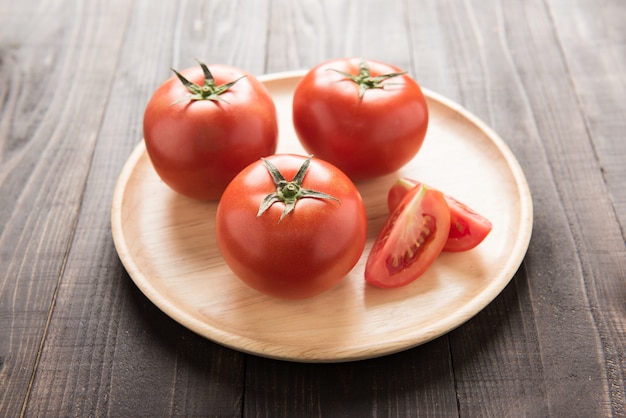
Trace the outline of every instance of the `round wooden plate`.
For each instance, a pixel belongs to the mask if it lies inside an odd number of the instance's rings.
[[[334,362],[364,359],[389,354],[422,344],[444,334],[467,321],[493,300],[513,277],[526,253],[532,230],[532,201],[524,174],[509,148],[491,129],[458,105],[425,89],[430,112],[430,124],[423,147],[415,158],[397,173],[357,184],[366,205],[368,216],[368,241],[361,259],[350,274],[335,288],[314,298],[301,301],[280,300],[267,297],[246,286],[225,265],[216,246],[214,220],[217,204],[190,200],[173,192],[157,177],[141,141],[122,169],[113,197],[111,218],[113,239],[120,258],[133,281],[149,299],[169,316],[191,330],[218,343],[247,353],[284,360],[307,362]],[[422,277],[401,289],[381,290],[365,284],[363,277],[365,261],[374,240],[388,214],[386,206],[387,191],[399,176],[411,177],[437,188],[465,203],[493,221],[493,231],[479,246],[465,253],[443,253]],[[275,100],[279,115],[280,135],[278,151],[304,154],[291,125],[291,103],[293,90],[304,72],[289,72],[260,77]]]

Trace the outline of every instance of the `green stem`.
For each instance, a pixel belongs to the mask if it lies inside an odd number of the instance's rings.
[[[303,198],[330,199],[340,202],[336,198],[325,193],[308,189],[302,187],[302,183],[309,168],[312,156],[309,156],[302,165],[292,181],[287,181],[277,167],[267,159],[261,158],[273,180],[276,187],[276,191],[267,195],[261,203],[257,215],[258,218],[269,209],[274,203],[281,202],[285,205],[284,209],[279,219],[279,224],[283,218],[294,210],[297,202]]]
[[[328,70],[337,72],[345,77],[359,86],[359,99],[362,99],[366,91],[370,89],[383,89],[386,85],[382,83],[390,78],[392,78],[404,75],[407,72],[398,72],[385,74],[377,76],[372,76],[367,61],[362,59],[360,62],[358,74],[354,75],[349,73],[334,69],[328,69]]]
[[[198,60],[199,63],[203,71],[204,77],[203,85],[196,84],[190,81],[177,71],[172,68],[172,70],[184,86],[189,90],[190,94],[172,103],[172,105],[189,100],[192,101],[207,100],[229,103],[220,96],[227,91],[236,83],[246,76],[244,75],[228,83],[217,85],[213,76],[206,64]]]

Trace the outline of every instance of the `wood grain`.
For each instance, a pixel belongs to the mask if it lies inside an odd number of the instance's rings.
[[[1,303],[0,326],[3,336],[0,340],[0,381],[5,389],[0,392],[0,403],[6,416],[17,416],[24,406],[55,300],[57,288],[64,274],[65,263],[80,212],[82,195],[113,75],[122,35],[117,25],[126,19],[128,8],[118,2],[110,2],[101,7],[74,2],[64,6],[60,4],[40,4],[33,15],[28,4],[16,5],[3,31],[3,89],[0,191],[3,197],[0,204]],[[51,20],[49,25],[40,28],[36,22],[46,16]],[[97,94],[83,94],[92,91],[96,80],[99,85]]]
[[[619,0],[486,0],[402,0],[205,1],[157,2],[146,0],[95,2],[80,1],[0,0],[0,349],[0,416],[555,416],[616,417],[625,416],[626,272],[625,109],[626,3]],[[496,130],[512,150],[524,170],[533,196],[535,220],[532,240],[523,265],[501,295],[464,326],[429,343],[398,354],[360,362],[332,364],[298,364],[245,355],[205,340],[169,319],[133,285],[114,250],[109,221],[109,205],[118,173],[141,136],[142,111],[153,89],[170,74],[169,68],[195,65],[195,58],[235,65],[257,74],[307,68],[325,59],[350,55],[380,59],[407,69],[424,86],[465,106]]]
[[[587,134],[584,138],[584,154],[595,157],[591,162],[580,163],[577,155],[569,163],[578,167],[568,190],[568,205],[574,236],[580,256],[585,292],[601,346],[601,360],[607,363],[605,379],[612,413],[616,416],[626,416],[626,305],[626,247],[626,201],[623,196],[626,192],[626,152],[623,147],[626,109],[626,103],[618,98],[626,94],[626,56],[625,37],[617,30],[626,17],[626,6],[622,3],[605,3],[601,5],[590,1],[581,2],[576,10],[570,10],[564,2],[556,1],[550,7],[576,94],[579,108]],[[572,184],[590,192],[580,199],[579,190],[571,188]],[[584,14],[592,14],[594,19],[582,20]],[[592,177],[593,172],[601,174]]]
[[[279,362],[258,357],[249,357],[246,384],[246,411],[250,411],[249,416],[257,417],[296,416],[322,416],[326,417],[367,416],[415,417],[422,416],[456,416],[458,412],[448,341],[444,336],[418,348],[378,359],[340,364],[312,364]]]
[[[459,47],[466,50],[478,48],[491,52],[481,57],[482,65],[466,76],[482,79],[484,92],[498,92],[497,98],[506,98],[506,102],[496,103],[488,95],[485,103],[479,103],[484,94],[463,94],[473,101],[462,101],[493,124],[509,142],[515,153],[523,159],[535,201],[548,209],[537,216],[530,253],[525,264],[526,279],[521,284],[528,287],[528,295],[533,301],[531,315],[525,315],[527,323],[529,350],[510,350],[506,361],[485,358],[484,362],[491,365],[493,375],[511,372],[511,366],[521,361],[535,365],[539,371],[535,376],[544,376],[535,383],[545,391],[537,394],[544,398],[547,413],[592,415],[602,409],[604,414],[611,414],[609,387],[614,385],[598,366],[602,361],[600,334],[582,331],[597,327],[592,308],[578,309],[589,296],[587,288],[592,281],[584,270],[584,266],[571,263],[572,254],[587,254],[575,228],[580,224],[589,225],[590,219],[574,221],[571,217],[594,213],[590,207],[574,215],[570,205],[581,204],[581,192],[594,194],[593,190],[601,187],[599,173],[576,102],[575,93],[569,83],[566,64],[552,33],[550,17],[542,3],[526,2],[505,5],[494,3],[494,8],[468,8],[468,20],[476,22],[461,39],[476,43]],[[471,414],[481,398],[494,396],[493,389],[472,384],[476,371],[473,367],[461,381],[462,391],[467,391],[467,401],[460,404]],[[516,380],[503,394],[503,398],[526,392]],[[615,236],[615,228],[607,227],[604,219],[601,226],[596,221],[594,227],[606,234]],[[594,394],[595,403],[580,399],[581,391]],[[534,358],[523,359],[524,353],[529,356],[538,350],[542,353],[540,364]],[[569,341],[573,354],[563,355],[563,341]],[[605,204],[599,193],[586,202]],[[466,342],[473,338],[475,328],[469,328],[464,336]],[[624,288],[612,277],[612,285]],[[558,100],[569,96],[565,106]],[[526,410],[533,415],[543,411]],[[554,384],[569,380],[572,384]],[[527,403],[520,403],[521,413]],[[511,315],[507,310],[498,315]],[[615,241],[611,248],[620,248]],[[588,380],[580,381],[582,375]],[[521,365],[515,370],[524,370]]]
[[[493,116],[485,116],[510,141],[517,156],[534,155],[526,160],[525,168],[535,201],[553,209],[543,211],[536,219],[533,241],[525,267],[529,295],[533,301],[534,326],[540,351],[545,397],[549,413],[594,415],[598,410],[610,415],[623,401],[612,399],[612,387],[623,387],[623,377],[604,373],[599,365],[606,353],[615,356],[613,336],[620,340],[618,328],[608,332],[603,330],[601,314],[594,308],[595,287],[603,282],[610,286],[616,301],[613,309],[621,310],[618,299],[623,307],[624,284],[618,277],[603,277],[603,271],[591,272],[586,266],[585,256],[599,251],[606,259],[602,264],[618,263],[605,271],[623,271],[623,245],[620,251],[619,227],[612,216],[593,219],[590,215],[594,212],[608,214],[613,212],[605,194],[600,173],[567,71],[559,43],[553,40],[550,17],[541,3],[525,2],[502,8],[499,25],[479,24],[476,28],[496,28],[505,38],[496,39],[483,35],[482,42],[493,42],[493,47],[484,44],[483,49],[495,51],[505,42],[503,67],[494,60],[488,61],[485,68],[491,71],[486,78],[491,83],[490,90],[514,88],[508,95],[505,89],[499,97],[508,97],[506,114],[498,112],[499,107],[487,103],[484,111]],[[593,394],[594,403],[580,398],[580,392]],[[563,356],[563,341],[567,341],[573,353]],[[571,261],[573,253],[580,257],[580,264]],[[507,84],[496,84],[497,77]],[[572,384],[554,384],[569,380]],[[583,238],[581,227],[588,232]],[[520,97],[517,105],[512,97]],[[511,121],[511,115],[515,115],[517,122]],[[502,76],[509,72],[509,81]],[[614,298],[606,295],[605,302]],[[597,332],[582,331],[596,328]],[[615,249],[607,252],[602,247]],[[564,104],[559,101],[568,96]],[[477,103],[472,108],[481,109]],[[482,396],[494,396],[491,392]],[[548,164],[540,162],[543,157]]]
[[[155,87],[170,74],[168,68],[175,61],[183,61],[180,57],[173,58],[174,46],[164,48],[184,23],[185,12],[195,15],[195,9],[181,10],[173,3],[136,2],[123,28],[127,47],[120,47],[118,65],[109,71],[114,78],[107,112],[102,123],[84,198],[81,220],[76,227],[73,250],[68,256],[64,279],[59,288],[55,308],[38,372],[38,379],[33,386],[27,413],[33,415],[118,416],[159,415],[165,411],[182,415],[198,416],[210,411],[217,415],[229,416],[239,414],[242,400],[243,356],[202,339],[172,322],[142,296],[132,284],[115,254],[110,229],[110,203],[116,178],[131,149],[141,137],[141,122],[145,105]],[[118,28],[121,22],[112,15],[111,24]],[[184,58],[192,66],[195,56]],[[56,399],[53,405],[45,401],[50,398]],[[147,400],[137,405],[136,399]]]
[[[196,202],[173,193],[156,175],[142,143],[137,146],[121,173],[113,199],[111,220],[113,236],[121,259],[136,284],[158,306],[175,319],[199,334],[230,347],[258,355],[293,361],[346,361],[381,356],[424,343],[462,324],[492,300],[510,280],[525,254],[532,226],[532,203],[524,176],[517,162],[498,136],[457,105],[425,90],[430,118],[425,144],[415,158],[394,175],[358,184],[368,215],[368,242],[359,262],[339,286],[321,296],[303,301],[281,301],[270,298],[248,288],[235,277],[224,262],[216,245],[214,220],[217,207],[215,202]],[[418,282],[394,291],[377,291],[365,285],[363,271],[367,255],[387,215],[386,192],[397,176],[415,178],[446,191],[488,217],[493,224],[493,230],[477,250],[460,254],[443,254]],[[281,73],[263,79],[276,104],[280,128],[278,152],[304,153],[290,124],[292,94],[303,73]],[[449,156],[449,149],[456,149],[460,158]],[[416,307],[427,308],[417,312]]]

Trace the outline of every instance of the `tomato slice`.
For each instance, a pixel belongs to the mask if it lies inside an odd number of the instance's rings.
[[[391,288],[403,286],[413,281],[422,275],[435,260],[441,252],[447,240],[450,227],[450,213],[445,198],[441,192],[423,185],[411,188],[391,214],[377,238],[367,259],[365,270],[365,280],[372,285],[383,288]]]
[[[470,250],[482,242],[492,229],[492,223],[486,218],[464,204],[453,198],[444,194],[445,198],[450,210],[450,229],[447,242],[442,251],[453,252],[458,252]],[[396,208],[411,189],[420,185],[420,183],[412,179],[401,178],[390,189],[388,195],[388,207],[391,213]]]

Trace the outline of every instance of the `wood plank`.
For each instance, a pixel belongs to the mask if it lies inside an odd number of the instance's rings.
[[[596,308],[602,299],[594,296],[596,282],[609,281],[618,295],[623,294],[614,278],[622,269],[618,262],[606,262],[606,270],[592,272],[583,255],[594,251],[582,241],[592,239],[595,247],[612,254],[624,252],[615,234],[615,218],[603,219],[604,226],[590,219],[595,209],[581,202],[594,201],[603,213],[612,211],[602,189],[600,170],[589,146],[589,138],[569,79],[568,68],[562,57],[548,10],[542,2],[492,2],[468,2],[462,7],[448,7],[451,41],[447,52],[455,56],[461,102],[499,132],[517,155],[526,173],[534,196],[536,212],[534,233],[526,263],[515,283],[519,295],[504,305],[492,304],[482,315],[492,315],[495,331],[488,329],[490,321],[472,321],[451,336],[453,358],[462,414],[542,414],[597,416],[611,413],[610,387],[623,382],[605,375],[604,356],[612,353],[615,344],[599,324]],[[478,359],[470,357],[466,348],[477,335],[489,336],[488,344],[502,344],[482,351]],[[576,229],[578,224],[588,224],[610,237],[608,243]],[[573,254],[582,255],[582,264],[572,264]],[[569,347],[570,358],[563,355],[565,346]],[[511,375],[521,379],[508,380],[503,377]],[[469,51],[485,51],[477,56]]]
[[[578,1],[575,9],[565,1],[554,0],[549,3],[552,16],[588,133],[589,141],[584,153],[595,159],[594,164],[581,164],[576,160],[574,180],[567,186],[567,194],[571,196],[572,218],[576,219],[575,238],[579,244],[586,290],[603,349],[602,355],[607,365],[607,377],[611,408],[614,416],[626,416],[626,318],[624,314],[624,301],[626,297],[626,252],[624,248],[626,237],[626,144],[623,137],[626,130],[626,102],[622,99],[626,94],[626,44],[622,28],[626,17],[626,4],[622,2],[610,2]],[[593,183],[586,179],[586,171],[597,167],[601,170],[602,178]],[[586,186],[577,193],[579,185]]]
[[[410,66],[414,79],[423,87],[431,90],[458,103],[462,104],[461,86],[459,82],[460,73],[464,69],[456,63],[458,57],[464,55],[467,51],[460,50],[458,46],[463,43],[458,38],[456,26],[464,23],[451,20],[453,15],[451,11],[457,8],[456,4],[437,0],[426,0],[418,4],[409,2],[405,16],[409,39],[409,53]]]
[[[179,9],[180,4],[139,1],[131,5],[127,19],[113,23],[125,34],[118,48],[115,67],[109,69],[114,78],[100,130],[74,240],[67,262],[27,411],[31,415],[41,414],[87,416],[160,416],[165,415],[198,416],[208,414],[220,416],[240,416],[242,408],[244,355],[200,338],[168,318],[141,294],[124,271],[114,250],[109,221],[113,188],[123,164],[133,148],[141,139],[141,126],[144,108],[153,90],[170,75],[169,66],[197,65],[193,60],[195,56],[202,57],[206,40],[223,30],[233,30],[229,38],[237,45],[239,40],[235,27],[222,28],[218,23],[230,17],[205,8],[205,2],[187,2]],[[263,50],[264,21],[255,27],[248,25],[254,36],[247,32],[235,50],[229,45],[213,45],[209,52],[234,65],[262,68],[262,61],[237,62],[237,55],[243,50]],[[189,31],[197,18],[205,19],[201,32]],[[251,18],[239,10],[238,16]],[[110,13],[111,25],[116,16]]]
[[[403,14],[404,9],[403,2],[378,0],[368,2],[368,6],[364,7],[358,2],[327,0],[316,2],[293,2],[282,0],[272,2],[270,30],[268,43],[269,53],[267,67],[267,72],[274,72],[299,69],[307,69],[325,60],[350,56],[360,57],[388,62],[401,68],[409,69],[409,48]]]
[[[8,16],[0,30],[0,215],[0,416],[18,416],[27,401],[27,415],[96,416],[220,415],[225,416],[469,415],[474,416],[625,416],[626,268],[624,165],[624,52],[623,26],[625,7],[620,1],[565,0],[491,1],[466,0],[373,2],[365,8],[358,2],[205,2],[195,0],[176,3],[143,1],[90,4],[83,2],[0,2],[1,15]],[[328,57],[359,55],[384,60],[409,69],[420,83],[465,105],[499,132],[524,166],[535,200],[535,230],[526,261],[506,291],[475,318],[453,332],[426,345],[388,357],[347,364],[295,364],[247,356],[219,346],[192,334],[159,311],[132,283],[114,252],[108,218],[112,189],[122,164],[141,136],[141,114],[152,90],[170,74],[168,68],[195,65],[194,57],[237,65],[256,74],[309,67]]]
[[[506,49],[509,45],[502,44],[501,33],[504,29],[502,19],[507,7],[496,2],[433,2],[430,7],[416,6],[409,13],[415,71],[424,85],[460,103],[495,129],[515,153],[529,178],[533,194],[538,197],[533,185],[533,176],[545,178],[541,159],[527,158],[539,143],[526,141],[528,137],[536,139],[532,122],[524,116],[532,111],[523,100]],[[511,283],[500,296],[476,317],[463,326],[449,334],[460,415],[479,416],[544,416],[548,413],[543,365],[537,353],[541,350],[533,316],[533,298],[527,290],[528,271],[522,266]],[[436,22],[437,27],[431,28],[422,22]],[[532,238],[531,249],[536,245],[536,237]],[[548,188],[542,193],[547,194],[554,192]]]
[[[426,416],[457,416],[456,399],[450,385],[452,380],[448,340],[444,337],[412,350],[381,358],[349,363],[323,364],[302,364],[283,362],[253,357],[249,357],[246,384],[246,394],[245,413],[250,417],[307,416],[338,417],[355,416],[370,416],[409,417]]]
[[[99,13],[108,7],[117,11],[104,16],[123,20],[127,9],[113,3],[89,7],[80,2],[61,4],[18,2],[8,7],[3,1],[3,10],[7,12],[1,30],[4,50],[2,56],[3,104],[0,116],[0,193],[3,197],[0,201],[0,333],[0,382],[12,382],[0,392],[0,415],[18,416],[23,407],[32,375],[36,366],[38,352],[73,235],[91,159],[116,58],[116,50],[122,36],[106,18],[100,18]],[[47,25],[38,25],[41,20],[47,20]],[[99,90],[94,92],[95,81]]]
[[[167,45],[171,45],[173,64],[165,63],[179,69],[197,65],[195,59],[201,59],[208,63],[219,63],[233,65],[258,76],[266,72],[265,64],[266,60],[267,39],[270,5],[268,1],[220,1],[210,2],[199,0],[188,0],[177,10],[177,21],[171,41]]]
[[[451,333],[450,340],[461,415],[476,416],[550,416],[549,404],[546,398],[548,390],[543,380],[544,368],[539,355],[540,347],[535,324],[533,319],[532,304],[527,289],[525,269],[522,267],[512,282],[496,300],[466,325]]]
[[[395,355],[361,362],[326,365],[296,364],[251,357],[248,361],[246,376],[246,393],[244,410],[247,416],[418,416],[431,413],[446,416],[458,414],[447,339],[443,337],[419,348]],[[375,2],[367,7],[359,7],[358,3],[329,1],[304,4],[296,2],[273,2],[268,62],[268,71],[281,71],[311,67],[327,59],[346,56],[358,56],[385,61],[411,71],[410,47],[405,20],[406,10],[403,2]],[[391,375],[388,370],[403,370]]]
[[[559,0],[551,0],[549,4],[551,14],[571,77],[590,135],[593,149],[598,159],[620,223],[622,227],[622,235],[626,235],[626,184],[623,180],[626,176],[626,149],[623,145],[623,139],[626,128],[626,102],[622,99],[626,94],[626,45],[622,28],[626,17],[626,3],[617,1],[598,2],[590,0],[576,1],[576,7],[571,7],[570,2]]]

